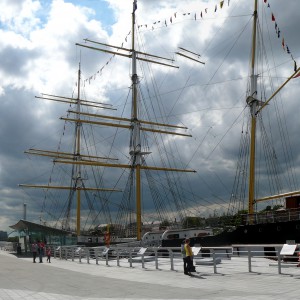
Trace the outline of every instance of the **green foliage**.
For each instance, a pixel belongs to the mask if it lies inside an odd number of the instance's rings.
[[[159,227],[161,231],[161,229],[164,229],[172,224],[167,220],[163,220],[160,225]]]
[[[200,227],[205,226],[205,220],[204,218],[196,217],[187,217],[183,220],[182,224],[183,228],[189,228]]]

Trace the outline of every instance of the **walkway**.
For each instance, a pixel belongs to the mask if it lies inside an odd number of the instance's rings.
[[[0,300],[22,299],[26,300],[43,299],[49,300],[58,299],[62,300],[93,299],[111,300],[116,299],[128,300],[135,299],[145,300],[156,299],[185,299],[244,300],[299,299],[299,290],[300,268],[293,267],[281,270],[283,274],[278,274],[278,270],[269,260],[263,259],[254,260],[252,267],[253,272],[248,273],[247,259],[236,257],[229,260],[223,260],[218,266],[218,273],[214,274],[212,266],[197,266],[197,273],[192,277],[184,275],[182,271],[182,260],[175,260],[174,271],[170,271],[170,263],[160,263],[160,269],[156,270],[150,262],[145,264],[145,269],[141,268],[141,263],[133,263],[133,269],[129,267],[127,262],[120,262],[120,268],[111,260],[108,267],[103,260],[97,266],[94,261],[89,264],[83,262],[52,259],[51,264],[45,262],[33,264],[31,258],[18,258],[8,252],[0,251]]]

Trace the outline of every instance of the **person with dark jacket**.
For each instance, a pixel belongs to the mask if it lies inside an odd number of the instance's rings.
[[[39,259],[39,263],[43,263],[43,258],[45,249],[45,245],[44,242],[40,241],[39,240],[38,245]]]

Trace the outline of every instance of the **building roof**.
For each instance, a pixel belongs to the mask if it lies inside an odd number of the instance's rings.
[[[58,229],[35,223],[25,220],[20,219],[16,224],[9,226],[11,228],[19,231],[23,231],[27,230],[31,232],[34,231],[42,232],[51,234],[64,235],[71,233],[69,232],[64,230]]]

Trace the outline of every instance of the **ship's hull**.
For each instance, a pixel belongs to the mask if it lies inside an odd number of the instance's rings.
[[[235,230],[228,232],[225,231],[219,234],[211,236],[201,237],[191,237],[191,245],[199,245],[204,247],[225,246],[230,246],[236,244],[284,244],[290,241],[291,242],[300,243],[300,220],[295,220],[293,221],[280,222],[272,223],[267,223],[250,225],[246,225],[238,226]],[[182,244],[182,239],[174,239],[172,240],[162,240],[162,247],[178,247]]]

